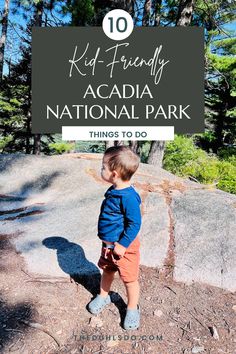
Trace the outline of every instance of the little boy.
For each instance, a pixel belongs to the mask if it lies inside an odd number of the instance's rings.
[[[103,270],[100,287],[100,294],[93,300],[89,303],[88,308],[92,314],[98,314],[105,306],[111,302],[110,295],[108,294],[116,272],[118,271],[120,276],[126,288],[128,301],[126,315],[124,322],[124,329],[138,329],[140,320],[140,309],[138,304],[139,296],[139,284],[138,280],[140,255],[140,242],[138,234],[141,224],[141,215],[140,208],[141,200],[139,195],[131,185],[130,180],[137,169],[139,165],[139,158],[132,150],[125,146],[120,146],[107,149],[104,155],[102,165],[101,175],[104,180],[113,184],[105,194],[105,198],[102,204],[98,224],[98,235],[102,242],[101,255],[97,265]]]

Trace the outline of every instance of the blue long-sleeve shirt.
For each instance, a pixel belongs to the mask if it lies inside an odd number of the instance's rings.
[[[136,191],[132,186],[122,189],[116,189],[112,186],[105,192],[105,198],[102,203],[98,223],[98,235],[101,240],[112,242],[118,242],[123,246],[127,248],[132,242],[136,237],[140,229],[141,225],[141,214],[140,209],[141,199],[139,195]]]

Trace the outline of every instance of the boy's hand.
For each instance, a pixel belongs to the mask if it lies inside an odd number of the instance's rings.
[[[118,243],[118,242],[113,243],[115,244],[115,246],[113,250],[114,254],[115,254],[121,257],[121,258],[123,257],[126,250],[126,248]]]

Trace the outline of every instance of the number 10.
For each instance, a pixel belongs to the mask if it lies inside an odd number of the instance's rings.
[[[128,20],[124,17],[120,17],[116,19],[116,28],[117,32],[118,32],[122,33],[126,31],[128,26],[127,21]],[[113,33],[114,31],[113,20],[115,19],[112,17],[107,18],[109,19],[110,23],[110,33]],[[123,23],[123,27],[122,29],[122,25]]]

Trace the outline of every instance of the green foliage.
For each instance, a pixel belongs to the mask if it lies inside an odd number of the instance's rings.
[[[206,155],[204,156],[198,157],[197,159],[193,161],[189,161],[186,165],[182,167],[181,172],[183,176],[191,176],[195,178],[198,182],[208,184],[217,183],[219,178],[219,172],[218,159],[214,157],[211,157]]]
[[[49,147],[51,151],[51,154],[60,154],[64,153],[69,152],[74,149],[74,144],[70,143],[62,142],[57,142],[55,143],[51,143],[50,142]]]
[[[236,38],[225,38],[227,39],[223,39],[215,41],[214,45],[216,49],[218,49],[229,55],[236,55]]]
[[[216,140],[216,136],[214,132],[212,131],[205,131],[204,133],[200,134],[194,134],[193,136],[193,140],[196,145],[197,146],[204,150],[208,152],[212,152],[212,146],[215,144]]]
[[[92,143],[89,148],[89,151],[95,153],[104,153],[104,144],[99,143],[95,144],[97,143]]]
[[[5,137],[0,137],[0,152],[3,152],[6,147],[13,139],[13,137],[12,136],[9,136]]]
[[[93,1],[91,0],[67,0],[65,5],[62,8],[62,12],[65,14],[71,13],[71,25],[74,26],[84,26],[89,23],[94,15],[94,8]]]
[[[187,138],[180,135],[176,135],[174,141],[167,143],[164,156],[163,167],[175,174],[182,175],[182,170],[185,165],[190,161],[194,161],[198,158],[205,156],[206,154],[205,152],[195,147],[192,138]]]
[[[149,141],[141,141],[139,142],[140,146],[140,154],[141,162],[146,163],[147,163],[149,153],[150,149],[151,142]]]
[[[236,147],[232,146],[233,147],[224,147],[219,150],[218,155],[220,159],[225,161],[230,162],[230,164],[236,167]]]
[[[217,70],[223,74],[224,73],[229,74],[230,70],[235,77],[236,73],[236,57],[230,56],[226,56],[209,53],[208,56],[209,61],[210,59],[210,64],[209,68],[215,70]]]
[[[2,86],[2,91],[0,97],[0,125],[3,137],[7,137],[10,135],[12,138],[5,144],[4,149],[5,152],[14,152],[18,150],[24,151],[26,144],[27,118],[25,110],[28,98],[28,90],[27,86],[23,85],[13,85],[9,83],[4,82]]]
[[[209,1],[203,0],[195,0],[195,11],[194,15],[193,24],[197,25],[201,25],[205,27],[209,31],[216,31],[219,33],[223,24],[233,21],[236,17],[235,10],[235,2],[230,0],[207,0]]]
[[[93,153],[103,153],[105,150],[105,143],[101,141],[76,141],[75,150],[77,151],[75,152]]]
[[[215,156],[208,155],[205,151],[195,147],[193,140],[193,138],[187,138],[183,136],[176,136],[174,141],[168,143],[165,151],[164,160],[164,168],[182,177],[192,177],[201,183],[208,184],[212,184],[216,183],[218,188],[227,192],[236,194],[236,159],[234,153],[227,157],[228,161],[220,160]],[[226,156],[226,152],[222,150],[222,156]]]
[[[218,155],[220,159],[228,160],[229,158],[234,157],[236,156],[236,146],[233,146],[229,147],[224,147],[219,150]]]
[[[221,161],[218,163],[219,173],[220,178],[219,179],[218,185],[217,187],[227,192],[236,194],[236,161],[234,158],[234,166],[231,162]]]

